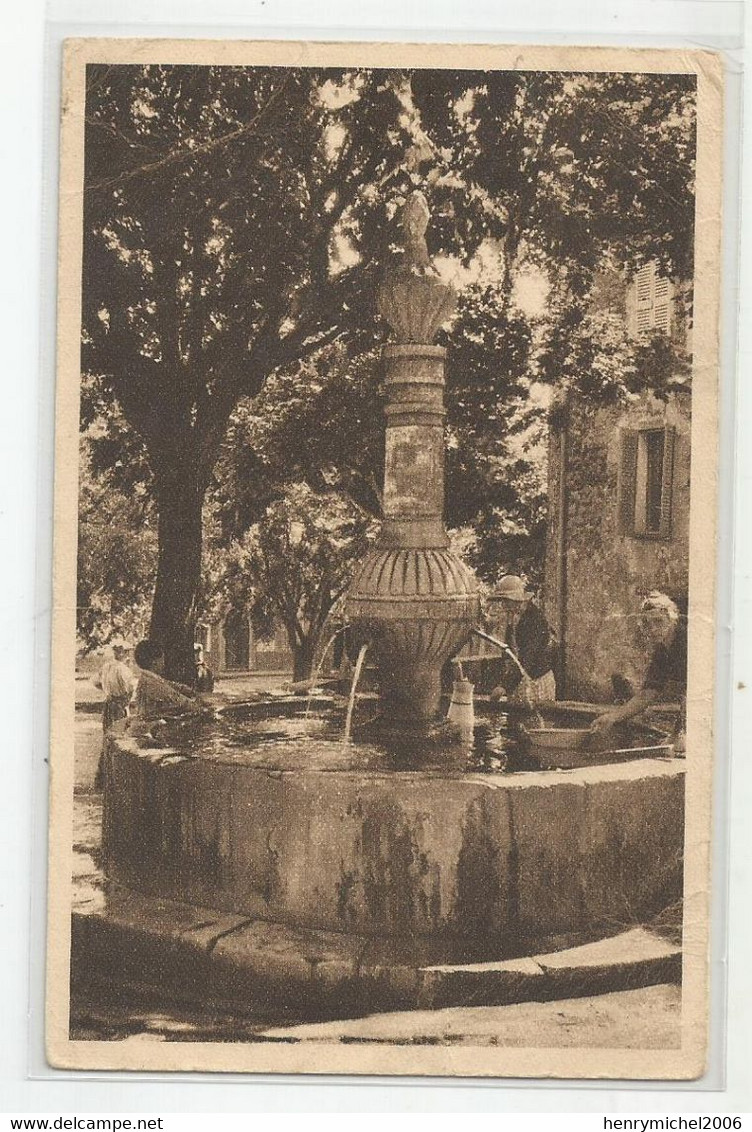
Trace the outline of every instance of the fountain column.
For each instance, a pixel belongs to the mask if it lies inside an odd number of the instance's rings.
[[[384,348],[387,398],[383,506],[385,515],[379,544],[366,558],[348,594],[348,615],[361,636],[369,638],[378,660],[382,698],[387,718],[397,726],[424,730],[435,718],[439,708],[441,668],[462,647],[479,615],[477,584],[471,571],[451,549],[444,523],[444,371],[446,350],[432,343],[440,328],[454,313],[457,299],[453,288],[441,280],[428,255],[425,236],[430,214],[423,194],[413,193],[399,215],[405,256],[398,269],[388,272],[379,292],[379,310],[392,329],[393,341]]]

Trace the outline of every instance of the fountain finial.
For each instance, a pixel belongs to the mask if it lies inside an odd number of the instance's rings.
[[[425,235],[430,219],[430,211],[425,196],[418,190],[412,192],[398,214],[400,226],[403,232],[404,257],[403,270],[413,271],[429,268],[430,264]]]
[[[398,267],[387,272],[378,294],[378,311],[391,326],[397,343],[406,344],[410,343],[431,344],[439,329],[452,315],[456,308],[456,293],[451,284],[442,282],[428,254],[426,232],[430,219],[430,212],[425,196],[417,190],[410,194],[397,214],[397,222],[402,232],[403,258]]]

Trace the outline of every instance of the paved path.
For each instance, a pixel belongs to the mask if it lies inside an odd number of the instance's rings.
[[[430,1011],[412,1011],[372,1015],[359,1019],[281,1026],[262,1031],[263,1038],[299,1042],[321,1042],[466,1045],[550,1048],[607,1048],[678,1049],[680,1045],[680,989],[673,985],[658,985],[596,996],[548,1002],[528,1002],[504,1006],[456,1007]]]
[[[131,990],[127,999],[100,989],[78,988],[72,996],[72,1037],[76,1040],[100,1040],[139,1044],[144,1041],[316,1043],[525,1047],[543,1048],[678,1049],[680,1045],[680,991],[673,985],[660,985],[599,996],[544,1003],[536,1002],[494,1007],[465,1007],[371,1015],[360,1019],[303,1024],[280,1011],[276,1021],[265,1016],[234,1015],[226,1009],[191,1007],[166,1000],[153,991]]]

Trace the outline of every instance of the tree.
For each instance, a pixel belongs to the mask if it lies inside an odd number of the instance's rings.
[[[696,141],[695,76],[609,73],[418,71],[412,75],[412,92],[424,127],[447,167],[462,169],[465,182],[484,198],[487,235],[496,241],[501,263],[501,292],[509,300],[517,272],[523,262],[534,262],[554,279],[565,278],[573,298],[588,291],[606,253],[630,271],[655,257],[672,279],[691,280],[693,273],[695,148]],[[447,208],[447,224],[461,227],[466,221]]]
[[[165,641],[169,672],[179,676],[188,670],[201,568],[202,506],[231,416],[242,398],[258,397],[270,375],[301,364],[329,342],[343,342],[353,359],[371,348],[381,333],[374,315],[375,284],[392,250],[390,216],[409,185],[424,186],[432,201],[431,251],[451,252],[468,266],[482,243],[498,252],[497,307],[509,353],[525,342],[524,318],[513,312],[514,281],[532,263],[577,305],[589,295],[596,268],[607,251],[629,266],[655,254],[677,276],[691,276],[694,129],[692,77],[419,71],[413,73],[277,68],[128,66],[90,68],[87,104],[83,359],[88,394],[95,403],[116,402],[134,435],[128,441],[145,462],[159,517],[159,556],[151,630]],[[458,499],[472,498],[470,470],[450,454],[450,477],[466,478]],[[374,494],[357,467],[347,490]]]
[[[469,527],[473,532],[468,557],[482,580],[492,582],[512,569],[524,569],[532,577],[540,573],[544,553],[546,469],[543,436],[545,410],[531,392],[535,370],[534,346],[537,335],[536,322],[514,305],[513,299],[489,284],[477,283],[462,292],[456,321],[446,338],[448,347],[447,382],[446,521],[450,528]]]
[[[159,516],[159,559],[151,631],[165,642],[169,673],[183,676],[189,667],[201,560],[201,515],[204,496],[231,414],[240,397],[258,394],[269,373],[345,333],[355,337],[372,332],[373,284],[388,228],[384,184],[404,180],[404,158],[411,141],[399,84],[380,72],[326,72],[298,69],[167,66],[91,67],[88,75],[85,204],[83,365],[95,394],[113,397],[144,446]]]
[[[288,484],[305,482],[317,495],[335,491],[349,498],[355,506],[373,517],[381,517],[384,451],[384,401],[379,354],[373,350],[354,356],[342,341],[325,346],[293,366],[272,373],[259,397],[241,401],[232,416],[215,474],[214,496],[218,520],[226,538],[238,537],[262,516],[270,503],[284,495]]]
[[[113,636],[139,636],[148,622],[157,562],[157,541],[153,508],[144,488],[126,494],[116,486],[110,474],[92,471],[88,439],[82,439],[79,466],[79,526],[77,580],[77,635],[88,650],[107,643]]]
[[[280,619],[285,628],[294,659],[294,680],[300,680],[310,677],[327,622],[335,606],[346,590],[355,569],[376,533],[375,523],[349,501],[335,492],[315,493],[306,484],[290,484],[283,497],[270,504],[263,517],[225,552],[225,569],[221,584],[231,606],[251,609],[257,619],[272,616]]]

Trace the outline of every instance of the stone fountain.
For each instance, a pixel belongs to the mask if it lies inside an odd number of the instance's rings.
[[[348,611],[361,641],[370,641],[380,666],[381,714],[418,755],[400,762],[389,743],[342,742],[342,721],[307,713],[305,702],[292,697],[225,708],[217,721],[176,723],[141,739],[112,735],[105,763],[103,850],[108,882],[103,906],[74,920],[74,962],[111,971],[112,978],[173,984],[179,993],[249,1005],[270,999],[342,1012],[454,1001],[496,1002],[518,994],[528,956],[613,934],[614,924],[645,920],[676,900],[681,891],[683,767],[657,747],[653,757],[568,771],[480,773],[436,744],[420,742],[438,718],[441,666],[462,647],[477,620],[479,599],[474,575],[450,549],[443,521],[444,350],[432,341],[455,307],[455,294],[430,264],[425,241],[429,209],[416,192],[401,210],[404,260],[384,281],[378,302],[395,338],[384,350],[387,390],[384,519],[380,544],[367,556],[349,592]]]
[[[451,548],[444,524],[444,370],[446,349],[433,344],[435,336],[456,309],[455,289],[441,280],[428,255],[425,236],[430,214],[423,194],[414,191],[399,214],[404,250],[401,265],[388,273],[379,291],[379,311],[392,329],[394,341],[383,349],[387,399],[383,503],[384,519],[379,545],[368,554],[349,591],[346,611],[358,637],[368,640],[377,657],[384,714],[394,728],[425,731],[438,715],[442,666],[463,647],[479,617],[479,597],[475,576]]]

